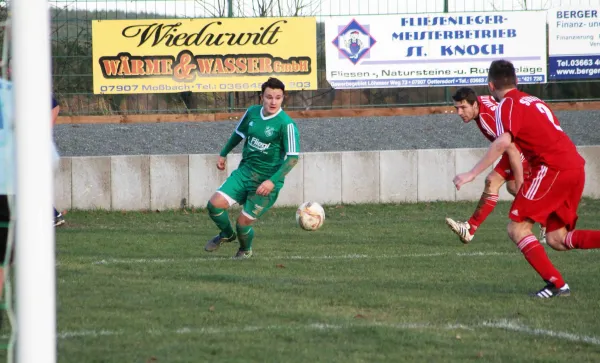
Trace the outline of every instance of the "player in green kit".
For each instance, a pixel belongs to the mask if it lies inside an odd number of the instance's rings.
[[[299,134],[296,124],[281,108],[284,97],[284,84],[276,78],[269,78],[262,86],[261,98],[262,105],[251,106],[242,117],[228,141],[221,151],[217,164],[218,170],[224,170],[226,166],[226,155],[245,139],[241,163],[213,195],[207,205],[209,215],[221,232],[206,244],[205,250],[212,253],[224,243],[239,239],[239,249],[235,257],[241,259],[251,257],[254,232],[252,225],[255,220],[263,215],[274,204],[283,185],[285,177],[297,163],[300,150]],[[237,203],[243,207],[234,231],[230,222],[227,208]]]

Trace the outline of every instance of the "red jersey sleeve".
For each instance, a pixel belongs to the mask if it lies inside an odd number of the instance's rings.
[[[562,130],[556,117],[545,103],[538,98],[514,89],[508,92],[496,112],[497,127],[502,129],[498,133],[508,132],[512,133],[513,141],[522,151],[525,157],[533,168],[543,165],[556,170],[567,170],[583,167],[585,163],[583,159],[578,153],[576,147],[570,139]]]
[[[521,121],[519,117],[518,107],[516,107],[514,98],[507,97],[502,100],[496,110],[495,116],[496,120],[496,125],[498,137],[505,132],[510,132],[515,139],[520,130],[521,126]]]
[[[495,112],[498,104],[489,96],[478,96],[479,113],[475,120],[475,121],[481,132],[487,139],[493,142],[498,136],[496,128]]]

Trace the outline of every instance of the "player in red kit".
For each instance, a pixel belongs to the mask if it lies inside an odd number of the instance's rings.
[[[450,218],[446,218],[446,223],[459,237],[464,244],[469,243],[473,238],[476,231],[494,209],[498,201],[499,189],[506,183],[508,192],[514,196],[517,192],[517,184],[521,185],[523,181],[523,174],[515,176],[512,170],[517,168],[511,168],[509,154],[513,153],[513,161],[523,166],[516,171],[523,170],[526,174],[530,167],[519,149],[514,144],[502,156],[495,168],[486,176],[484,190],[475,211],[469,220],[465,222],[456,221]],[[454,104],[458,114],[466,124],[473,119],[483,135],[492,143],[498,136],[495,114],[498,104],[491,96],[478,96],[474,90],[468,87],[458,88],[453,96]]]
[[[508,226],[508,235],[521,251],[528,262],[546,282],[546,286],[531,295],[541,298],[548,298],[570,295],[570,289],[559,272],[550,261],[544,249],[532,232],[532,225],[536,222],[545,224],[547,244],[556,250],[561,251],[572,249],[589,249],[600,248],[600,230],[575,230],[577,218],[577,210],[583,191],[585,179],[584,160],[578,153],[574,144],[561,128],[558,119],[543,101],[516,89],[517,78],[513,64],[505,60],[495,60],[490,66],[488,77],[490,92],[497,99],[501,101],[496,111],[496,119],[499,136],[490,146],[485,156],[468,172],[457,175],[453,181],[457,189],[472,180],[495,161],[508,148],[514,143],[520,148],[530,165],[531,173],[526,177],[510,209],[509,216],[511,220]]]

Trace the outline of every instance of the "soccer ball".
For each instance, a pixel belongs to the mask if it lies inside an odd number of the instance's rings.
[[[325,218],[325,212],[323,208],[319,203],[315,202],[306,202],[299,206],[296,212],[296,220],[298,225],[303,229],[309,231],[314,231],[318,229],[323,225]]]

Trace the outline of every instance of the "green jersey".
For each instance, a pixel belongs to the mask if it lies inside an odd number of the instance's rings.
[[[288,155],[299,155],[300,149],[299,134],[296,123],[281,109],[275,114],[267,117],[263,116],[262,106],[258,105],[249,108],[241,119],[236,127],[235,132],[241,137],[245,139],[240,167],[246,167],[255,172],[267,178],[271,177],[281,166]]]

